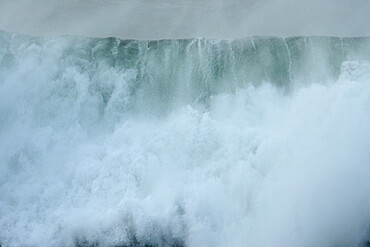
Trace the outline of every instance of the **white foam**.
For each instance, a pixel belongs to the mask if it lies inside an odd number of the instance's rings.
[[[233,94],[224,94],[212,97],[209,110],[205,112],[196,106],[179,107],[166,117],[156,118],[142,115],[120,118],[114,115],[114,105],[110,106],[111,114],[99,115],[99,100],[89,94],[85,75],[73,70],[66,71],[63,82],[49,83],[46,71],[53,69],[48,61],[25,60],[18,66],[19,70],[7,77],[0,86],[0,241],[3,246],[70,246],[78,239],[109,245],[130,241],[133,232],[139,241],[164,244],[163,239],[183,239],[187,246],[330,246],[337,244],[357,245],[365,235],[370,219],[369,181],[370,139],[370,63],[365,61],[352,61],[343,63],[341,75],[337,82],[330,84],[320,83],[297,89],[289,96],[267,83],[257,88],[252,86],[238,90]],[[125,95],[125,78],[111,72],[122,85],[117,101]],[[63,95],[69,82],[75,89],[67,96]]]

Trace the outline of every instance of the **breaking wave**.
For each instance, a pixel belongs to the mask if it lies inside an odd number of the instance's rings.
[[[359,246],[369,236],[370,208],[370,127],[370,38],[306,37],[279,38],[275,37],[256,37],[238,40],[216,40],[198,39],[146,41],[73,37],[33,37],[0,32],[0,245],[5,246]]]

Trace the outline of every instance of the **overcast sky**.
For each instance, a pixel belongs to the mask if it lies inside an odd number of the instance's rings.
[[[99,37],[116,36],[123,38],[144,39],[183,38],[199,37],[228,39],[259,35],[280,36],[313,35],[354,36],[370,36],[370,0],[0,0],[0,29],[8,31],[36,35],[52,35],[67,34]]]

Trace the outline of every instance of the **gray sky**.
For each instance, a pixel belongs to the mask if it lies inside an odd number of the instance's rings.
[[[123,38],[144,39],[181,38],[199,37],[228,39],[259,35],[280,36],[313,35],[356,36],[370,36],[370,0],[0,0],[0,29],[7,31],[36,35],[52,35],[67,34],[99,37],[116,36]]]

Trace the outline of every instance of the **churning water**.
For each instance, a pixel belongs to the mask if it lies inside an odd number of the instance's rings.
[[[204,39],[141,41],[112,38],[100,39],[69,37],[39,38],[0,32],[0,245],[5,246],[307,246],[359,246],[368,238],[370,216],[370,38],[294,37],[285,39],[273,37],[257,37],[238,40],[208,40]]]

